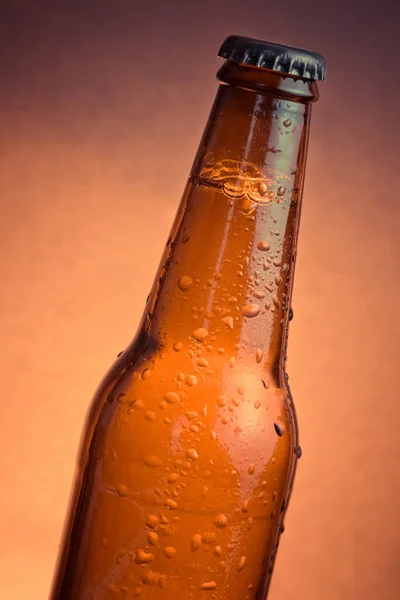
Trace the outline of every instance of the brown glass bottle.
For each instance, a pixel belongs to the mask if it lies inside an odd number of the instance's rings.
[[[287,335],[311,107],[317,96],[315,78],[300,74],[293,63],[283,72],[251,64],[248,58],[227,60],[217,74],[221,82],[137,335],[100,384],[88,416],[78,461],[76,480],[51,600],[113,600],[132,596],[147,600],[201,599],[209,597],[220,600],[260,600],[266,596],[279,537],[299,453],[297,423],[285,373]]]

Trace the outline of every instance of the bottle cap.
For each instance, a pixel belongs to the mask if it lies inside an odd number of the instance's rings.
[[[325,60],[323,56],[312,51],[260,40],[233,35],[226,38],[219,51],[218,56],[237,63],[248,65],[281,73],[286,73],[287,75],[313,81],[325,81],[326,77],[326,69]]]

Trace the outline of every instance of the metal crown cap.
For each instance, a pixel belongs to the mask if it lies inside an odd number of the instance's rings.
[[[312,51],[255,39],[233,35],[225,39],[219,51],[218,56],[237,63],[253,66],[273,71],[287,74],[291,76],[314,81],[325,81],[326,77],[326,69],[325,60],[323,56]]]

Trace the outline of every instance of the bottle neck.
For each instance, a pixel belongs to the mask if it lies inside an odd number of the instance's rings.
[[[268,369],[278,383],[283,376],[289,315],[308,137],[311,103],[317,97],[315,85],[268,72],[227,63],[219,73],[221,81],[160,266],[142,324],[142,333],[146,332],[156,347],[167,351],[185,344],[202,344],[211,352],[217,352],[225,361],[251,363],[261,369]]]

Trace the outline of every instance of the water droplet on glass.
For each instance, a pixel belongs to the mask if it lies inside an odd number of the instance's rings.
[[[116,489],[118,493],[121,497],[126,497],[128,494],[128,489],[126,485],[122,484],[118,484],[116,487]]]
[[[168,558],[172,558],[174,557],[176,553],[176,549],[172,546],[166,546],[164,549],[164,555]]]
[[[194,461],[198,459],[198,454],[196,450],[192,448],[193,449],[189,449],[186,451],[186,455],[190,460]]]
[[[168,483],[172,484],[176,482],[180,477],[181,476],[177,473],[171,473],[168,477],[167,479]]]
[[[200,589],[204,591],[211,591],[216,589],[217,585],[215,581],[211,581],[201,584]]]
[[[196,551],[197,550],[201,547],[202,543],[202,537],[199,533],[192,535],[191,546],[192,551]]]
[[[232,368],[234,367],[236,361],[235,357],[231,356],[233,357],[230,357],[228,361],[228,365]]]
[[[283,435],[284,431],[283,426],[279,424],[274,422],[274,427],[275,431],[280,438]]]
[[[183,243],[186,244],[190,237],[190,235],[185,227],[182,231],[181,238]]]
[[[280,196],[280,197],[284,195],[286,191],[286,187],[284,186],[280,186],[277,191],[277,195]]]
[[[233,318],[230,316],[228,316],[221,319],[222,322],[227,328],[232,329],[233,329],[234,323]]]
[[[256,351],[256,362],[259,363],[262,361],[263,355],[263,350],[259,348]]]
[[[135,562],[138,564],[143,564],[150,563],[154,558],[153,554],[149,553],[147,553],[142,549],[138,549],[136,552],[135,558]]]
[[[283,122],[284,127],[290,127],[292,124],[292,120],[289,118],[284,121]]]
[[[264,299],[265,295],[265,293],[261,291],[255,291],[254,293],[253,291],[253,296],[258,299]]]
[[[144,462],[147,466],[155,468],[160,466],[162,463],[161,459],[155,455],[150,455],[146,457]]]
[[[187,411],[185,414],[186,417],[190,420],[191,420],[195,419],[198,415],[199,414],[195,411]]]
[[[223,529],[225,528],[228,522],[228,520],[226,516],[224,514],[220,513],[215,519],[214,522],[217,527]]]
[[[254,407],[255,409],[259,409],[261,405],[261,402],[258,400],[257,399],[254,403]]]
[[[146,526],[152,529],[156,529],[158,526],[159,522],[157,516],[150,514],[147,517]]]
[[[263,182],[260,182],[258,188],[258,190],[261,196],[265,196],[265,193],[266,195],[268,189],[267,185]]]
[[[222,553],[222,549],[221,546],[215,546],[213,552],[216,557],[220,557]]]
[[[148,379],[151,375],[151,373],[150,369],[145,369],[142,373],[142,379],[144,380]]]
[[[244,500],[242,504],[241,509],[243,513],[247,513],[248,511],[248,500]]]
[[[173,404],[178,403],[180,399],[178,393],[174,392],[167,392],[164,396],[164,398],[169,404]]]
[[[147,540],[149,544],[153,546],[157,546],[159,539],[159,537],[157,533],[153,532],[148,532],[147,535]]]
[[[193,282],[192,278],[190,276],[184,275],[185,276],[181,276],[178,281],[178,287],[183,291],[185,291],[189,289]]]
[[[208,330],[204,328],[199,328],[195,330],[194,330],[192,334],[193,338],[197,341],[200,342],[204,342],[204,341],[209,334]]]
[[[246,561],[246,557],[244,556],[242,556],[239,562],[238,567],[238,571],[240,572],[244,569]]]
[[[292,307],[290,307],[289,314],[289,321],[291,321],[293,319],[294,315]]]
[[[178,509],[177,508],[178,505],[177,502],[170,498],[168,498],[164,500],[164,506],[172,510]]]
[[[242,315],[249,318],[253,318],[257,316],[259,314],[260,310],[260,306],[256,304],[248,304],[242,308]]]
[[[175,352],[179,352],[182,348],[183,346],[182,342],[176,342],[175,344],[174,342],[173,348]]]
[[[209,363],[208,362],[205,358],[198,358],[196,362],[197,365],[201,367],[208,367]]]
[[[147,411],[145,414],[145,418],[149,421],[151,422],[155,420],[156,416],[154,412],[152,411]]]
[[[257,244],[257,248],[261,251],[269,251],[270,249],[270,243],[267,241],[261,241]]]
[[[186,379],[186,384],[191,387],[195,386],[197,383],[197,379],[195,375],[189,375]]]
[[[300,459],[302,455],[302,450],[299,444],[296,448],[295,446],[294,452],[297,458]]]

